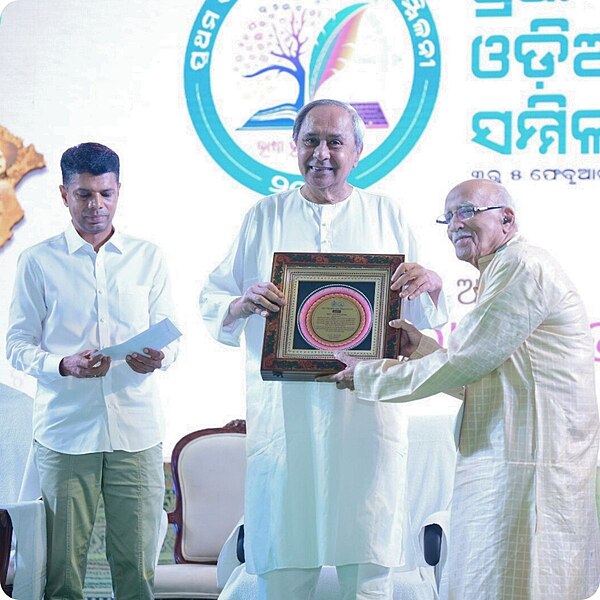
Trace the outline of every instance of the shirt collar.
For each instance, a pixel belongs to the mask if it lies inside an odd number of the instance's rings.
[[[67,245],[67,250],[69,254],[72,254],[83,248],[88,247],[93,251],[93,247],[80,236],[71,222],[65,231],[65,237]],[[123,253],[124,241],[123,236],[116,229],[111,237],[103,246],[108,251],[115,251],[119,253]]]
[[[297,191],[302,200],[310,206],[319,210],[323,207],[338,207],[344,205],[355,196],[356,188],[353,186],[351,186],[351,190],[347,197],[337,202],[332,204],[326,203],[317,203],[306,198],[302,193],[301,189],[300,187]]]
[[[515,233],[515,235],[503,245],[498,248],[492,253],[488,255],[481,257],[478,262],[478,266],[480,273],[483,273],[492,261],[496,255],[500,253],[506,249],[511,244],[516,241],[522,240],[520,233]]]

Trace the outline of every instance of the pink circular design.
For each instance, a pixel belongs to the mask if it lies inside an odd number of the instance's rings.
[[[298,326],[301,334],[305,341],[314,347],[323,350],[343,350],[350,349],[360,344],[370,332],[372,323],[372,309],[369,301],[362,293],[351,287],[337,285],[335,286],[325,286],[312,293],[303,301],[298,314]],[[315,332],[311,322],[311,318],[315,310],[326,300],[332,300],[337,298],[350,302],[358,311],[360,315],[360,321],[357,329],[349,338],[338,341],[325,340]]]
[[[306,316],[305,324],[309,331],[311,338],[321,343],[339,350],[341,346],[346,347],[351,344],[354,344],[355,340],[361,335],[364,329],[366,321],[366,313],[363,306],[353,298],[345,294],[336,293],[327,296],[319,301],[314,303],[309,309]],[[357,311],[359,315],[359,322],[356,328],[348,337],[341,340],[333,340],[325,338],[317,333],[313,325],[313,319],[314,313],[323,301],[336,300],[344,301],[351,304]]]

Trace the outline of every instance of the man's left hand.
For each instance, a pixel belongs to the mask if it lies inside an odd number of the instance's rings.
[[[144,348],[144,354],[134,353],[127,355],[126,360],[127,363],[133,371],[142,374],[148,374],[161,367],[165,355],[162,351],[149,348]]]
[[[354,371],[356,366],[361,360],[350,356],[341,352],[339,353],[335,353],[335,358],[346,365],[345,369],[335,374],[316,378],[315,381],[320,382],[335,382],[338,389],[345,389],[354,390]]]
[[[430,296],[437,307],[440,292],[442,288],[442,281],[440,277],[437,273],[422,266],[416,263],[402,263],[396,270],[392,276],[392,280],[391,289],[395,291],[401,290],[400,297],[413,300],[426,291]]]

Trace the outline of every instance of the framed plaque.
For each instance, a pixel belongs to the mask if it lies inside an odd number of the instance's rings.
[[[396,358],[400,352],[400,331],[388,325],[390,320],[400,318],[401,302],[399,295],[390,290],[392,274],[404,260],[404,255],[295,253],[274,253],[271,281],[284,293],[286,304],[279,312],[269,316],[266,321],[261,368],[262,380],[312,381],[318,376],[336,373],[344,368],[344,364],[334,358],[334,353],[340,351],[362,359],[370,359],[387,357]]]

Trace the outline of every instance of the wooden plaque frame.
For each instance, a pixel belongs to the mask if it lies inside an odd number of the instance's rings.
[[[262,380],[312,381],[318,376],[336,373],[344,368],[344,364],[334,358],[334,351],[340,350],[352,356],[368,359],[389,357],[396,358],[400,353],[400,331],[388,325],[391,320],[401,318],[401,297],[390,290],[391,278],[396,269],[404,262],[404,255],[296,253],[274,253],[271,281],[284,293],[286,304],[280,311],[269,316],[266,321],[261,366]],[[328,292],[330,297],[344,297],[346,291],[349,302],[356,304],[356,314],[363,316],[356,334],[338,342],[318,342],[318,336],[310,333],[312,329],[306,326],[305,310],[307,301],[317,305],[319,301],[310,299],[327,296]]]

